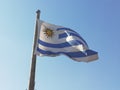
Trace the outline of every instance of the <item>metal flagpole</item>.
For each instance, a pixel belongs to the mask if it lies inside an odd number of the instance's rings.
[[[37,13],[36,19],[36,23],[34,36],[34,40],[32,54],[32,58],[31,69],[30,74],[29,85],[28,90],[34,90],[35,84],[35,76],[36,62],[36,54],[35,56],[34,51],[36,46],[37,38],[38,31],[37,28],[38,30],[38,25],[37,21],[40,17],[40,10],[39,10],[35,13]]]

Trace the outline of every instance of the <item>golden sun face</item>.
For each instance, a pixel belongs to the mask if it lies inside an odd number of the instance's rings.
[[[44,34],[48,37],[46,38],[51,37],[55,34],[54,33],[53,30],[49,29],[45,29],[47,30],[44,30]]]

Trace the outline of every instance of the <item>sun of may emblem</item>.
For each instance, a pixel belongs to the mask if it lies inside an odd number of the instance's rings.
[[[44,30],[44,33],[47,37],[48,38],[53,36],[54,34],[53,30],[46,28],[48,29]]]

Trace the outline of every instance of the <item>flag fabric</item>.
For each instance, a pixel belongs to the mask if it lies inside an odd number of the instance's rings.
[[[78,33],[73,30],[72,29],[61,26],[56,25],[52,24],[39,20],[37,20],[38,29],[37,44],[36,42],[35,54],[41,56],[57,56],[63,54],[76,61],[91,62],[89,61],[97,60],[98,58],[98,54],[97,52],[90,49],[89,48],[86,42]]]

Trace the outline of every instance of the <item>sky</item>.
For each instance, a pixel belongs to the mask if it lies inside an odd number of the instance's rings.
[[[91,49],[97,51],[99,55],[99,59],[96,61],[88,63],[80,62],[76,62],[67,57],[63,55],[55,57],[37,57],[36,71],[35,90],[120,90],[120,52],[119,54],[120,48],[120,7],[120,0],[0,0],[0,58],[0,90],[27,90],[28,86],[30,70],[31,59],[33,39],[34,29],[35,28],[36,12],[39,8],[41,10],[40,19],[50,23],[67,27],[72,29],[79,33],[86,41]]]

